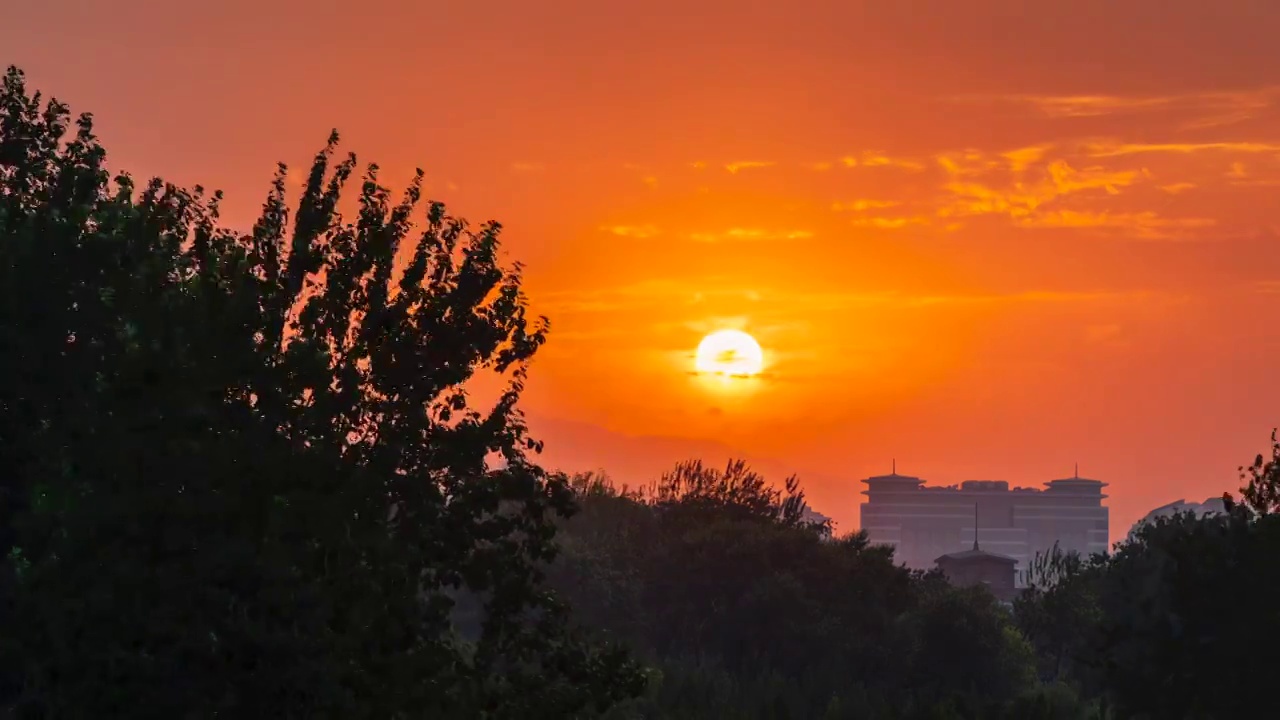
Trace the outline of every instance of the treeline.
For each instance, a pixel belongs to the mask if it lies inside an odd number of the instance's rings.
[[[1280,515],[1280,447],[1272,437],[1272,454],[1248,467],[1239,500],[1228,499],[1226,515],[1204,517],[1182,514],[1149,523],[1107,555],[1084,558],[1056,550],[1036,559],[1025,573],[1031,587],[1008,609],[983,589],[953,588],[936,573],[911,572],[896,564],[885,547],[869,546],[861,533],[833,539],[828,527],[803,521],[803,494],[792,479],[779,491],[739,462],[718,470],[695,463],[680,465],[651,488],[617,488],[603,475],[583,475],[573,480],[582,511],[563,525],[561,557],[551,571],[552,583],[571,601],[578,622],[631,647],[651,670],[646,695],[615,708],[610,718],[1015,718],[1029,720],[1147,720],[1269,717],[1270,678],[1280,667],[1267,648],[1280,626]]]
[[[955,589],[936,573],[921,574],[896,566],[887,547],[870,546],[862,534],[832,539],[829,526],[804,521],[804,495],[793,478],[776,490],[739,461],[720,469],[684,463],[650,487],[634,490],[613,487],[605,477],[581,476],[574,481],[582,511],[563,526],[562,555],[551,569],[552,584],[570,600],[577,621],[633,648],[652,670],[647,696],[614,710],[615,718],[877,718],[1028,717],[1027,706],[1058,701],[1035,682],[1033,649],[1014,627],[1011,617],[985,589]]]
[[[398,199],[379,183],[377,166],[338,156],[336,134],[316,158],[292,202],[280,167],[252,230],[238,233],[219,220],[220,194],[110,174],[91,119],[27,91],[22,73],[9,69],[0,96],[0,717],[27,718],[709,718],[1115,718],[1269,717],[1270,639],[1279,629],[1278,449],[1249,468],[1244,489],[1225,517],[1160,520],[1106,558],[1046,557],[1033,568],[1034,588],[1009,609],[980,589],[952,588],[939,575],[908,572],[884,549],[806,521],[804,496],[795,478],[776,487],[738,462],[721,469],[686,463],[644,489],[617,488],[598,475],[569,478],[542,470],[518,407],[530,361],[547,338],[547,322],[528,315],[518,265],[503,264],[498,224],[472,227],[421,197],[421,172]],[[495,403],[477,403],[466,391],[482,375],[506,388]]]

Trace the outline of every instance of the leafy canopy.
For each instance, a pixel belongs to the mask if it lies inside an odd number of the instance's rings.
[[[353,154],[335,162],[336,132],[316,158],[292,209],[280,165],[256,225],[244,235],[219,224],[220,196],[151,181],[140,193],[126,174],[111,178],[89,114],[72,124],[66,106],[27,93],[22,73],[10,68],[0,92],[0,417],[1,537],[5,557],[0,614],[0,707],[30,716],[279,717],[568,717],[637,692],[642,680],[622,654],[587,645],[565,627],[564,610],[542,586],[541,567],[555,555],[553,518],[573,512],[573,496],[563,480],[543,472],[517,406],[531,359],[547,337],[546,319],[527,317],[519,266],[502,263],[497,223],[473,229],[434,202],[422,213],[420,170],[397,202],[379,182],[377,165],[365,167],[349,221],[342,198],[358,166]],[[472,400],[467,391],[483,373],[501,379],[503,390],[490,408]]]

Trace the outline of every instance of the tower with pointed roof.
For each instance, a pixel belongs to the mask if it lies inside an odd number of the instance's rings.
[[[978,504],[974,503],[974,536],[972,549],[942,555],[935,560],[936,567],[944,574],[951,583],[960,586],[986,586],[1001,602],[1011,602],[1016,596],[1016,572],[1017,560],[1008,556],[982,550],[979,545],[978,522]]]

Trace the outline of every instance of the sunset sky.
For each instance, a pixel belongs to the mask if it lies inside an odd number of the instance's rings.
[[[501,220],[511,256],[526,263],[530,302],[552,320],[551,341],[536,361],[525,407],[554,467],[605,470],[622,480],[645,481],[679,459],[745,457],[772,476],[799,473],[817,509],[856,529],[861,478],[897,469],[940,483],[996,478],[1027,486],[1079,472],[1110,483],[1113,539],[1151,508],[1181,498],[1197,501],[1238,486],[1236,467],[1253,459],[1280,418],[1280,3],[1273,0],[860,0],[650,0],[644,3],[532,0],[190,3],[10,0],[0,14],[0,63],[24,67],[32,85],[95,115],[116,167],[227,190],[229,220],[248,226],[279,160],[303,169],[332,127],[394,187],[424,167],[429,194],[472,221]],[[701,336],[722,327],[748,330],[766,351],[766,375],[728,384],[689,374]]]

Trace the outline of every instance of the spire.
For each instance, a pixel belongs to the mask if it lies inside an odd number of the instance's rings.
[[[973,551],[979,551],[978,530],[978,503],[974,503],[975,524],[974,533],[974,540]]]
[[[1078,462],[1076,462],[1074,472],[1073,479],[1079,479],[1078,468]]]
[[[896,476],[896,459],[895,457],[892,461],[892,474]]]

